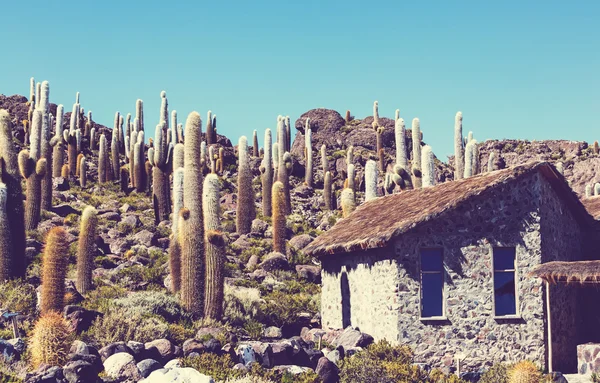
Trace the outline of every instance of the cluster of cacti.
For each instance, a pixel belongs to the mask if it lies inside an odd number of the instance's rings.
[[[203,177],[200,163],[201,121],[200,115],[196,112],[191,112],[187,119],[185,130],[186,135],[184,165],[184,208],[179,212],[180,220],[178,231],[181,248],[181,299],[183,307],[195,316],[203,314],[204,298],[204,228],[202,202]]]
[[[305,160],[306,164],[305,169],[305,182],[307,186],[312,187],[313,185],[313,163],[312,140],[312,132],[310,126],[310,120],[311,119],[307,118],[305,128]]]
[[[61,313],[64,307],[65,283],[68,262],[67,258],[69,249],[69,244],[66,231],[61,227],[54,227],[47,233],[45,246],[42,259],[42,276],[41,299],[40,310],[43,315],[51,311]]]
[[[205,242],[205,294],[204,313],[205,317],[216,319],[221,319],[223,308],[223,301],[225,250],[225,243],[221,229],[220,218],[220,207],[219,203],[220,195],[219,181],[217,175],[213,174],[208,174],[204,182],[203,189],[203,210]]]
[[[26,264],[25,251],[25,235],[24,212],[21,181],[19,173],[18,158],[12,139],[12,125],[9,114],[6,110],[0,110],[0,183],[5,184],[5,200],[2,215],[8,223],[8,227],[2,229],[0,240],[1,251],[3,255],[8,255],[11,260],[5,259],[1,261],[4,265],[9,264],[10,268],[0,271],[3,280],[7,277],[21,277],[25,275]]]
[[[255,217],[254,198],[254,193],[252,187],[252,173],[249,164],[247,138],[243,136],[239,138],[238,151],[238,198],[236,218],[236,230],[238,234],[246,234],[250,232],[252,223]]]
[[[91,290],[92,286],[92,272],[94,264],[94,259],[97,249],[96,240],[96,236],[98,221],[96,208],[89,206],[83,210],[81,217],[81,224],[78,242],[77,263],[77,276],[76,287],[79,293],[84,294]]]
[[[260,166],[262,190],[262,206],[263,216],[270,217],[272,213],[272,206],[271,201],[272,197],[273,169],[273,161],[271,150],[272,146],[272,135],[270,129],[265,129],[264,150],[264,156]]]
[[[69,325],[60,313],[51,311],[41,316],[38,320],[35,325],[30,339],[28,348],[31,352],[31,361],[34,368],[37,368],[42,365],[55,366],[61,366],[66,362],[69,349],[71,345],[71,334]]]
[[[47,169],[47,162],[45,158],[40,158],[40,146],[42,126],[42,110],[36,109],[33,116],[33,121],[30,138],[31,143],[30,147],[30,151],[22,150],[18,156],[18,163],[21,174],[26,181],[25,230],[34,230],[37,226],[40,220],[41,208],[41,193],[42,195],[41,181],[45,174]]]
[[[276,181],[272,187],[272,210],[273,240],[273,251],[285,254],[286,252],[286,218],[287,212],[286,198],[285,194],[286,194],[285,188],[282,182]]]
[[[542,379],[542,374],[535,364],[530,361],[521,361],[512,367],[509,372],[509,383],[539,383]]]

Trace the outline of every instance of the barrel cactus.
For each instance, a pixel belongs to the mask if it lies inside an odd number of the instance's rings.
[[[55,366],[61,366],[66,363],[69,350],[72,340],[71,331],[67,322],[60,313],[52,312],[48,312],[40,317],[35,325],[30,339],[28,348],[31,352],[31,361],[34,368],[37,368],[42,365]]]
[[[509,373],[509,383],[539,383],[542,379],[542,374],[532,361],[521,361],[513,366]]]

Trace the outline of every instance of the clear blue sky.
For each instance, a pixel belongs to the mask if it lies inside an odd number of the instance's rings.
[[[393,118],[396,107],[407,122],[419,116],[425,139],[441,159],[452,152],[454,114],[460,109],[464,115],[464,135],[471,129],[478,140],[497,138],[600,140],[600,2],[588,1],[363,1],[213,1],[209,2],[175,1],[26,1],[2,1],[3,58],[0,62],[0,93],[28,95],[29,77],[51,82],[51,102],[63,104],[70,111],[76,92],[80,91],[83,108],[93,111],[95,120],[111,127],[115,111],[134,113],[136,98],[144,99],[146,127],[154,129],[159,117],[160,91],[166,90],[171,109],[177,109],[181,121],[194,109],[204,117],[209,109],[218,115],[218,128],[235,142],[240,135],[275,127],[277,114],[290,115],[293,120],[309,108],[324,107],[344,112],[348,109],[359,118],[372,114],[373,100],[379,100],[380,115]]]

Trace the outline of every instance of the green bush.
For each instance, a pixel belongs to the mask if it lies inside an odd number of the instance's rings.
[[[251,319],[244,324],[244,329],[252,340],[259,340],[262,336],[264,328],[264,326],[259,322],[255,320]]]
[[[162,319],[155,316],[143,316],[139,314],[132,314],[124,315],[122,311],[114,310],[107,313],[102,317],[96,320],[87,332],[87,336],[99,343],[102,347],[114,342],[121,341],[136,341],[144,343],[154,340],[169,337],[168,326]]]
[[[222,381],[228,379],[237,378],[243,376],[241,371],[232,369],[235,363],[228,354],[221,356],[211,353],[204,353],[199,356],[182,358],[181,363],[181,367],[191,367],[203,374],[211,376],[216,381]]]
[[[100,285],[93,290],[86,294],[87,299],[83,302],[83,306],[89,310],[94,310],[102,312],[107,312],[109,308],[110,303],[115,299],[123,297],[127,295],[127,290],[120,286],[116,285]]]
[[[478,383],[508,383],[508,372],[511,366],[501,363],[499,363],[494,365],[490,368],[484,373]]]
[[[258,320],[265,324],[280,327],[284,325],[292,324],[296,322],[298,314],[303,312],[307,312],[314,315],[318,310],[317,301],[310,295],[305,293],[291,294],[281,291],[274,291],[263,298],[265,299],[260,305],[260,310]]]
[[[21,280],[12,280],[0,284],[0,308],[8,310],[12,312],[18,312],[25,315],[33,315],[36,311],[36,306],[37,302],[35,289],[32,285],[25,283]]]
[[[146,315],[156,315],[160,316],[169,322],[177,322],[189,318],[188,314],[184,311],[176,297],[163,292],[151,291],[143,291],[130,293],[125,297],[117,299],[112,302],[112,306],[116,311],[121,312],[124,316],[135,315],[141,316]]]

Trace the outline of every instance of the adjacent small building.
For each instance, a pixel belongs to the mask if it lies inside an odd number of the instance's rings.
[[[577,371],[577,344],[600,341],[597,323],[599,295],[597,289],[583,289],[580,284],[553,284],[532,274],[538,265],[554,261],[583,261],[597,258],[597,228],[595,220],[555,168],[547,162],[535,162],[421,189],[413,190],[378,198],[363,204],[353,213],[311,243],[304,252],[320,259],[322,266],[321,316],[323,328],[357,327],[375,338],[412,346],[417,361],[436,367],[456,367],[459,358],[462,370],[475,370],[503,361],[532,360],[548,370],[570,372]]]

